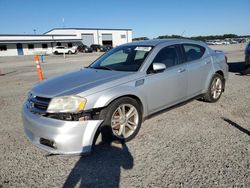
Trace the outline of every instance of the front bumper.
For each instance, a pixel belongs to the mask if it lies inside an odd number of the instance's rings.
[[[50,153],[57,154],[72,154],[87,153],[91,152],[94,137],[96,132],[98,128],[102,122],[102,120],[77,121],[66,121],[49,118],[34,114],[29,111],[29,110],[24,103],[22,110],[22,116],[24,128],[24,131],[27,137],[32,144]],[[41,140],[48,140],[53,143],[53,147],[44,144]]]

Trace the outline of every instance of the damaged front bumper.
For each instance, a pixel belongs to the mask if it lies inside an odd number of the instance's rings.
[[[22,110],[22,116],[24,128],[24,131],[27,137],[32,144],[50,153],[55,154],[83,154],[91,152],[93,141],[98,128],[101,124],[102,120],[73,121],[67,121],[50,118],[35,114],[29,111],[28,107],[24,103]]]

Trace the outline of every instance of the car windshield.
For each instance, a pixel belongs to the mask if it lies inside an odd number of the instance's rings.
[[[126,71],[133,72],[138,71],[144,61],[153,47],[151,46],[147,46],[125,45],[127,46],[123,46],[117,47],[113,49],[106,53],[89,66],[89,68],[102,69],[109,70],[122,71]]]

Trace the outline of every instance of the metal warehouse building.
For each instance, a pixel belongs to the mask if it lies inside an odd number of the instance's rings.
[[[28,35],[24,34],[18,35],[12,35],[4,34],[0,35],[0,56],[7,56],[28,55],[32,55],[35,53],[51,54],[54,47],[57,46],[63,46],[70,47],[81,44],[81,42],[86,45],[90,46],[91,44],[110,45],[114,47],[125,43],[132,42],[132,29],[110,29],[88,28],[54,28],[47,32],[42,35]]]

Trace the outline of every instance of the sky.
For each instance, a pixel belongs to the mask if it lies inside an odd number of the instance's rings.
[[[0,0],[0,10],[1,14],[0,25],[0,34],[34,34],[34,28],[37,34],[41,34],[53,28],[62,27],[100,28],[128,28],[133,30],[133,37],[146,37],[153,38],[162,35],[180,35],[187,36],[210,35],[230,33],[241,35],[250,35],[250,0],[149,0],[89,0],[87,1],[81,0]]]

